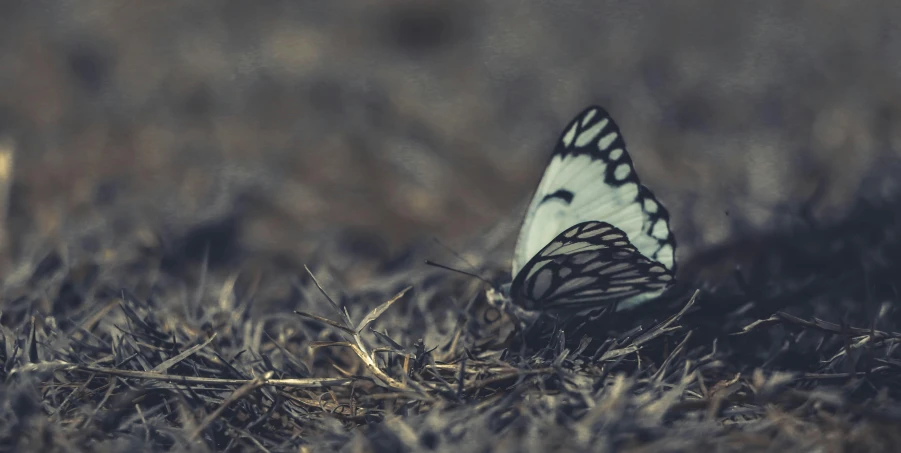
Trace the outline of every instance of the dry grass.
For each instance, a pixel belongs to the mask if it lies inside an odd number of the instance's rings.
[[[4,284],[5,303],[0,334],[3,374],[0,445],[15,451],[334,451],[639,451],[893,451],[899,443],[901,355],[894,283],[901,260],[897,204],[864,207],[833,226],[799,226],[758,242],[756,260],[725,285],[686,280],[685,288],[701,288],[692,298],[682,297],[604,320],[605,324],[580,332],[566,332],[544,322],[528,333],[508,335],[504,320],[485,322],[484,285],[422,264],[415,250],[404,263],[383,269],[369,286],[344,292],[337,273],[323,267],[312,271],[247,262],[217,267],[202,261],[194,277],[161,268],[159,254],[147,249],[121,260],[48,254],[20,267]],[[271,289],[290,281],[288,296]]]

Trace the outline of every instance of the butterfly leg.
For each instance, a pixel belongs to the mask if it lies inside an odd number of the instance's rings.
[[[525,309],[513,303],[511,299],[493,288],[486,291],[486,297],[490,305],[508,315],[517,324],[516,327],[522,331],[526,331],[537,322],[542,313]]]

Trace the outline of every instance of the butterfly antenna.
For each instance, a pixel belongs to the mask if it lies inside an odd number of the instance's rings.
[[[434,241],[443,248],[452,254],[458,259],[469,266],[473,271],[478,271],[478,268],[467,260],[459,253],[439,240],[437,237],[433,237]]]
[[[494,287],[493,283],[489,281],[483,277],[477,274],[457,269],[441,264],[429,260],[425,260],[425,264],[458,273],[472,277],[480,280]]]

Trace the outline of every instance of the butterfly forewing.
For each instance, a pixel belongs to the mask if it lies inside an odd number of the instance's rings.
[[[658,295],[673,282],[673,274],[661,263],[647,258],[630,242],[625,232],[605,222],[590,221],[577,224],[559,234],[529,260],[515,277],[510,289],[510,295],[527,309],[538,310],[577,312],[594,310],[601,306],[622,303],[634,304]]]
[[[554,238],[574,225],[588,221],[601,220],[614,226],[623,232],[637,251],[671,271],[675,269],[675,239],[670,231],[668,213],[649,190],[641,184],[626,150],[625,143],[618,127],[604,109],[595,106],[587,109],[571,122],[564,131],[527,211],[517,244],[513,262],[513,275],[519,280],[528,262]]]

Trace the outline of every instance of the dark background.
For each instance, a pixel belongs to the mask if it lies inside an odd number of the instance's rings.
[[[459,250],[490,231],[501,250],[510,250],[521,213],[563,125],[584,107],[596,103],[608,108],[623,130],[641,177],[670,209],[680,246],[679,258],[750,231],[770,229],[791,216],[808,199],[818,218],[841,215],[862,195],[882,197],[894,191],[901,138],[901,10],[892,2],[809,1],[791,2],[395,1],[377,2],[227,2],[8,1],[0,3],[0,134],[15,141],[16,157],[9,218],[10,253],[20,257],[55,244],[80,244],[119,254],[135,238],[152,242],[158,230],[187,235],[199,225],[222,225],[246,251],[287,255],[302,262],[319,241],[348,231],[387,257],[408,245],[438,237]]]

